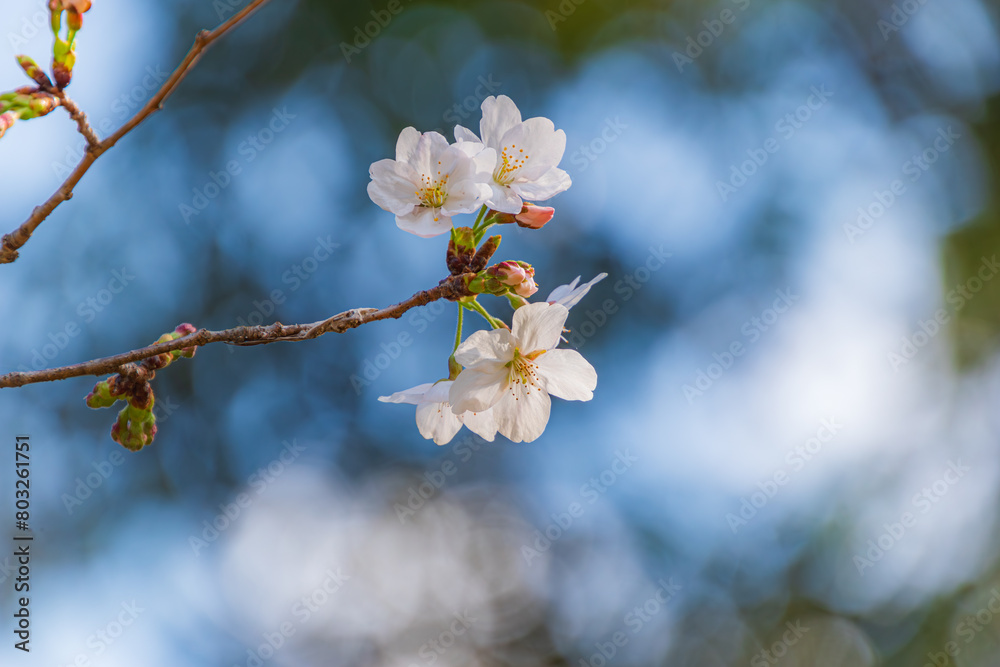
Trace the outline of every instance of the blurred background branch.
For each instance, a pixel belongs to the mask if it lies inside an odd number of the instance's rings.
[[[4,235],[0,244],[0,264],[11,263],[17,259],[20,250],[38,227],[59,205],[72,197],[74,188],[96,160],[136,127],[154,113],[162,108],[162,104],[185,78],[209,46],[237,26],[270,0],[253,0],[249,4],[213,30],[199,32],[193,45],[181,63],[159,89],[137,113],[116,132],[102,141],[98,141],[96,135],[87,123],[84,114],[60,91],[59,98],[78,125],[79,130],[88,141],[87,151],[77,166],[56,192],[41,205],[34,208],[28,219],[12,232]]]

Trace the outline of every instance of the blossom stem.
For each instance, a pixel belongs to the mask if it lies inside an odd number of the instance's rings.
[[[470,301],[463,302],[466,307],[477,312],[484,317],[493,329],[499,329],[506,328],[503,322],[489,314],[483,306],[475,300],[468,300]]]
[[[487,207],[484,203],[481,208],[474,223],[473,227],[473,231],[475,232],[487,211]]]
[[[458,348],[461,342],[463,328],[464,310],[465,308],[462,303],[458,303],[458,319],[456,333],[455,344],[453,352]]]
[[[487,221],[481,228],[474,232],[474,242],[477,246],[482,240],[486,233],[488,229],[497,223]]]

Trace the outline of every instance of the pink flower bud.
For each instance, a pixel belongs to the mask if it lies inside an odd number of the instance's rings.
[[[528,203],[524,203],[522,210],[515,216],[515,220],[519,226],[534,229],[540,229],[553,218],[555,212],[555,208],[538,206]]]
[[[527,298],[535,294],[539,290],[532,276],[529,276],[512,290],[521,297]]]
[[[506,261],[489,268],[486,272],[495,278],[511,292],[525,298],[530,296],[537,292],[538,288],[534,281],[534,268],[524,262]]]
[[[92,5],[92,0],[64,0],[63,5],[69,10],[75,11],[82,13],[88,12]]]
[[[502,283],[510,287],[515,287],[519,285],[528,278],[528,273],[518,262],[506,261],[495,266],[491,273]]]
[[[19,111],[8,111],[0,114],[0,137],[2,137],[7,130],[14,125],[14,124],[19,117]]]

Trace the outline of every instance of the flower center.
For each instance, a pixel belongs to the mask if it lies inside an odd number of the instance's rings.
[[[423,206],[436,209],[444,205],[447,198],[447,194],[446,189],[450,175],[445,173],[442,177],[441,171],[437,171],[436,176],[432,177],[425,174],[421,174],[421,184],[414,194],[421,202]]]
[[[526,395],[531,391],[530,386],[539,389],[537,382],[536,365],[532,362],[545,351],[544,350],[526,355],[520,352],[519,348],[515,348],[514,353],[514,358],[509,362],[506,365],[509,370],[508,376],[512,395],[517,399],[516,385],[521,384],[525,389]]]
[[[493,177],[496,182],[501,185],[507,186],[515,180],[516,172],[525,165],[529,157],[528,155],[524,154],[524,149],[516,149],[516,144],[509,147],[504,147],[500,155],[500,160],[494,171]]]

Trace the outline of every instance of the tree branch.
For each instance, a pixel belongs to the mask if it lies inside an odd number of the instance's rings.
[[[13,372],[0,377],[0,388],[10,388],[89,375],[100,376],[120,372],[126,365],[160,354],[190,347],[198,347],[217,342],[243,346],[267,344],[278,342],[297,342],[313,339],[328,333],[342,333],[370,322],[387,319],[397,319],[410,309],[442,299],[455,300],[470,295],[466,287],[469,274],[448,277],[435,288],[419,292],[399,303],[385,308],[358,308],[343,312],[321,321],[308,324],[283,325],[279,322],[269,325],[237,327],[218,331],[203,329],[178,339],[87,362],[52,369],[28,372]]]
[[[85,113],[62,90],[55,90],[53,93],[60,103],[69,113],[71,117],[77,124],[79,133],[85,137],[89,150],[94,150],[100,146],[100,140],[94,130],[89,123]]]
[[[194,43],[181,63],[154,96],[129,120],[116,132],[104,140],[96,143],[96,137],[79,108],[67,106],[68,98],[60,98],[76,121],[81,132],[87,138],[88,146],[85,154],[77,166],[64,182],[48,200],[34,209],[28,219],[16,230],[3,236],[0,245],[0,264],[11,263],[17,259],[19,249],[26,243],[37,228],[61,203],[72,198],[74,188],[96,160],[141,123],[161,108],[164,101],[170,96],[211,44],[229,32],[270,0],[255,0],[212,31],[203,30],[196,37]]]

